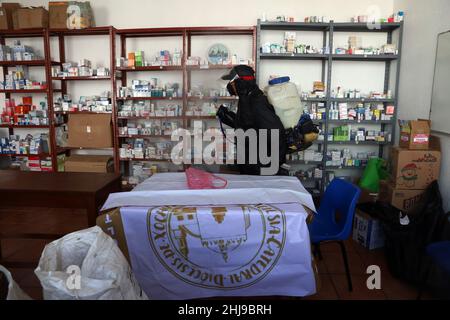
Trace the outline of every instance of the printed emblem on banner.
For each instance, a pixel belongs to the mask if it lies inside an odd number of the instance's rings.
[[[164,267],[177,278],[192,285],[204,288],[225,290],[245,288],[254,284],[266,277],[276,265],[283,250],[286,238],[286,217],[283,211],[269,205],[206,207],[169,206],[151,208],[148,212],[147,223],[149,242],[154,253]]]

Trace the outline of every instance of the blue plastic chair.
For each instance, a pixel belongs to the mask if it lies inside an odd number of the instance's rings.
[[[320,259],[322,259],[320,251],[320,243],[325,242],[336,242],[340,245],[344,262],[348,283],[349,291],[352,291],[352,283],[350,274],[346,250],[343,240],[349,239],[352,229],[352,224],[354,216],[356,204],[360,195],[360,189],[354,185],[342,179],[335,178],[327,188],[321,201],[319,209],[313,220],[309,225],[310,239]]]
[[[428,244],[426,248],[426,253],[431,259],[434,264],[446,274],[450,276],[450,241],[441,241]],[[417,299],[420,299],[425,288],[431,270],[431,266],[429,266],[422,284],[421,285]]]
[[[426,251],[436,265],[443,270],[446,274],[450,275],[450,241],[442,241],[436,242],[431,244],[427,246]]]

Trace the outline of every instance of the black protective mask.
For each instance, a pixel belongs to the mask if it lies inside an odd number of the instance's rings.
[[[246,96],[247,95],[257,87],[256,85],[256,81],[254,80],[250,81],[246,81],[239,78],[237,79],[229,82],[227,86],[227,88],[228,92],[232,95],[242,96]]]
[[[227,85],[227,87],[226,87],[228,91],[231,96],[237,95],[237,93],[232,85],[232,84],[231,80]]]

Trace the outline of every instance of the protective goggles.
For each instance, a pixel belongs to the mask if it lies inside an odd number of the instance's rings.
[[[250,81],[255,79],[255,77],[253,76],[241,76],[241,77],[237,74],[228,82],[231,83],[238,79],[241,79],[246,81]]]

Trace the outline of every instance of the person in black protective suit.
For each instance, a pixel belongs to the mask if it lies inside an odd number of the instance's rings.
[[[279,136],[278,146],[275,142],[273,147],[277,146],[279,150],[279,167],[286,161],[287,145],[284,127],[280,119],[276,114],[273,106],[269,103],[267,98],[257,85],[256,82],[254,71],[251,67],[244,65],[238,65],[227,74],[222,77],[223,80],[229,80],[227,87],[229,94],[239,97],[237,113],[233,112],[221,105],[217,112],[217,116],[221,122],[235,129],[241,129],[246,130],[251,129],[255,129],[259,140],[259,133],[258,129],[267,129],[268,137],[268,156],[270,157],[272,144],[270,140],[271,136],[271,130],[278,130]],[[256,164],[251,164],[249,160],[249,141],[247,138],[245,148],[246,152],[245,157],[245,164],[239,164],[239,170],[241,174],[256,175],[261,175],[261,167],[270,167],[270,164],[262,165],[258,154]],[[278,168],[278,175],[286,175],[287,171],[282,168]]]

